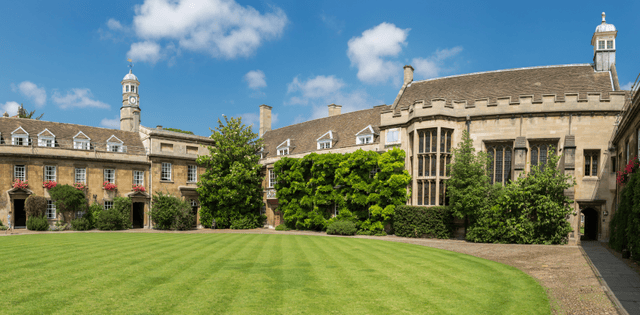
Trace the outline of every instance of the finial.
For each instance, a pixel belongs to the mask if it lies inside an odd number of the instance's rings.
[[[606,24],[605,15],[606,17],[605,12],[602,12],[601,16],[602,14],[602,24],[605,24],[605,22]]]
[[[3,115],[3,117],[8,118],[9,116],[9,115],[6,110]]]

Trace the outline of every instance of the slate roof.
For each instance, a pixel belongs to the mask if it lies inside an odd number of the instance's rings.
[[[448,105],[453,101],[467,101],[468,105],[474,104],[476,100],[488,99],[489,104],[496,104],[498,98],[511,97],[511,102],[519,102],[519,95],[533,95],[533,101],[541,101],[542,95],[555,94],[558,100],[564,100],[565,93],[579,93],[579,99],[587,99],[587,93],[599,92],[604,99],[609,98],[609,92],[613,91],[611,77],[609,72],[596,72],[591,64],[578,64],[574,65],[567,65],[514,69],[468,74],[412,82],[406,89],[394,109],[397,113],[401,108],[410,106],[416,101],[424,100],[425,104],[430,104],[432,99],[445,99]]]
[[[268,158],[277,156],[276,147],[291,138],[290,155],[317,151],[317,142],[316,140],[331,130],[333,135],[332,149],[325,149],[330,150],[356,146],[356,134],[370,124],[376,133],[379,131],[381,112],[390,108],[390,106],[382,105],[369,109],[361,110],[324,118],[317,119],[268,131],[263,135],[264,143],[264,148],[263,157]],[[376,136],[373,143],[378,143],[380,137]]]
[[[144,149],[143,144],[138,133],[134,132],[72,124],[29,119],[0,117],[0,135],[4,144],[11,144],[11,133],[15,130],[21,127],[27,132],[32,140],[33,145],[37,145],[38,134],[47,128],[55,137],[57,147],[66,148],[73,148],[73,139],[80,131],[91,139],[91,143],[97,151],[106,151],[106,143],[108,139],[114,136],[121,140],[124,146],[127,146],[127,152],[135,154],[144,154]],[[79,139],[87,139],[80,134]]]

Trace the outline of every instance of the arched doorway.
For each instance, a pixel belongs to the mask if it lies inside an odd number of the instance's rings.
[[[584,216],[584,236],[583,236],[585,240],[597,240],[598,234],[599,219],[599,215],[597,211],[593,208],[587,208],[581,211]]]

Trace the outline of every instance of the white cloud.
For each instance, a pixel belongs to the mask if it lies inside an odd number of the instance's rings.
[[[631,81],[621,86],[621,89],[624,90],[631,90],[631,89],[633,85],[633,81],[632,83]]]
[[[463,49],[461,46],[457,46],[450,49],[444,49],[438,50],[431,56],[427,58],[413,58],[412,64],[415,69],[415,74],[420,76],[426,79],[437,77],[443,73],[451,70],[444,67],[444,61],[459,54]]]
[[[88,107],[101,108],[109,109],[111,107],[108,104],[92,99],[93,96],[89,88],[74,88],[69,91],[63,97],[59,92],[55,91],[51,99],[63,109],[78,107],[76,108],[84,108]]]
[[[336,16],[327,15],[323,12],[320,16],[321,19],[324,24],[330,29],[334,31],[339,35],[341,34],[345,26],[345,22],[341,20],[338,20]]]
[[[345,84],[342,80],[333,76],[320,76],[322,75],[303,81],[295,77],[292,82],[288,84],[288,90],[287,94],[293,94],[286,103],[288,105],[311,105],[312,109],[311,116],[307,119],[315,119],[328,116],[328,105],[333,103],[342,105],[342,113],[369,108],[382,103],[380,100],[374,100],[363,90],[358,90],[347,92],[343,91]],[[295,118],[294,124],[300,122],[307,120],[304,115],[300,115]]]
[[[343,81],[333,76],[324,76],[320,75],[305,82],[301,82],[296,76],[292,82],[288,84],[288,89],[287,94],[300,91],[304,98],[316,98],[329,95],[339,90],[345,85]]]
[[[135,61],[148,62],[154,64],[162,58],[160,51],[160,45],[154,42],[150,41],[145,41],[143,42],[133,43],[130,49],[127,54],[127,57]]]
[[[272,6],[272,12],[262,14],[251,6],[242,6],[232,0],[147,0],[141,5],[136,6],[133,22],[133,29],[138,37],[150,42],[156,42],[164,40],[177,43],[179,49],[207,53],[216,58],[230,59],[252,55],[264,41],[280,37],[288,21],[286,14],[279,8]],[[143,60],[151,62],[152,58]],[[161,53],[154,56],[162,56]]]
[[[21,105],[16,102],[12,101],[10,101],[3,104],[0,104],[0,111],[1,111],[0,115],[4,114],[4,112],[8,112],[9,116],[13,116],[17,115],[18,110],[20,106]]]
[[[107,27],[112,30],[119,31],[125,29],[119,21],[112,18],[110,18],[107,22]]]
[[[17,91],[34,102],[37,107],[41,107],[45,105],[46,101],[46,92],[44,88],[40,88],[35,84],[29,81],[24,81],[17,85],[11,84],[13,92]]]
[[[407,45],[406,39],[410,29],[401,29],[390,23],[383,22],[379,25],[371,29],[364,31],[360,37],[354,37],[349,40],[347,53],[352,65],[358,68],[357,76],[362,82],[369,83],[385,83],[391,78],[397,80],[402,72],[402,66],[399,62],[383,59],[383,57],[396,57],[402,50],[403,46]]]
[[[120,128],[120,122],[119,118],[110,119],[106,118],[103,118],[100,123],[100,126],[104,126],[103,127],[116,129]]]
[[[244,79],[247,83],[249,88],[253,89],[257,89],[262,88],[267,86],[264,72],[260,70],[253,70],[244,75]]]

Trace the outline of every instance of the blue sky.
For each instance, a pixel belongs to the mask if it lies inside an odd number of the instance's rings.
[[[411,64],[416,69],[415,80],[449,75],[523,67],[592,62],[591,37],[603,10],[607,15],[607,22],[617,27],[617,67],[621,85],[633,82],[640,71],[640,26],[636,14],[640,9],[639,1],[497,1],[493,2],[475,1],[297,1],[142,0],[134,1],[5,1],[0,12],[0,111],[15,111],[16,104],[23,103],[27,109],[45,113],[44,120],[117,128],[122,97],[120,82],[128,70],[126,58],[134,59],[134,72],[141,82],[140,99],[143,125],[179,128],[207,136],[222,115],[240,116],[257,130],[260,103],[273,106],[274,128],[328,115],[327,104],[342,104],[344,112],[392,103],[401,85],[403,64]]]

